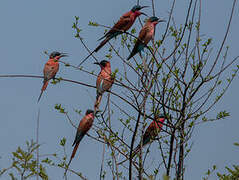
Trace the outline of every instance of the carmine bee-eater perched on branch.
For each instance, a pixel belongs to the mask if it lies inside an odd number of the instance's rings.
[[[96,99],[94,107],[95,112],[98,111],[99,107],[102,97],[103,93],[111,88],[113,83],[114,83],[114,78],[111,73],[111,66],[109,61],[104,60],[99,63],[97,62],[93,64],[95,64],[99,65],[101,69],[100,73],[98,75],[96,83],[97,93]]]
[[[137,17],[141,15],[142,14],[146,16],[147,16],[146,14],[140,11],[142,9],[147,7],[149,6],[145,6],[135,5],[130,11],[122,15],[118,21],[103,37],[98,40],[100,40],[104,39],[95,50],[90,53],[78,66],[79,66],[86,60],[95,52],[96,52],[104,46],[108,41],[122,33],[127,31],[127,30],[131,28],[131,27],[134,23]]]
[[[74,145],[74,148],[71,155],[69,162],[67,166],[64,174],[66,175],[68,169],[71,162],[75,155],[79,145],[82,139],[88,131],[89,131],[93,124],[94,118],[94,111],[89,109],[88,109],[85,114],[85,115],[80,122],[76,133],[75,139],[72,145],[73,147]]]
[[[55,76],[59,69],[59,64],[58,60],[62,57],[66,57],[67,55],[64,53],[60,53],[55,51],[50,54],[49,59],[45,65],[43,71],[44,77],[43,84],[40,95],[38,99],[38,103],[41,97],[43,92],[47,87],[49,80],[54,79],[55,79]]]
[[[137,40],[132,51],[127,59],[128,60],[134,56],[135,54],[140,53],[149,42],[149,41],[153,39],[155,32],[155,27],[159,22],[163,22],[166,20],[160,20],[159,18],[155,17],[150,17],[146,22],[142,28],[140,32]]]
[[[158,118],[155,118],[155,120],[151,122],[149,126],[147,128],[144,134],[143,135],[142,144],[142,148],[149,143],[156,139],[156,138],[160,132],[162,128],[164,122],[166,118],[163,114],[161,114],[156,117]],[[137,154],[139,153],[141,146],[141,144],[140,144],[133,150],[132,154],[132,158]],[[128,160],[127,159],[123,161],[119,163],[118,164],[118,165],[123,163]]]
[[[143,136],[142,143],[142,147],[143,147],[150,142],[150,141],[155,140],[155,139],[158,135],[162,128],[163,124],[165,120],[165,116],[162,114],[160,114],[155,120],[151,122],[149,126],[147,128]],[[141,145],[139,144],[133,151],[133,156],[135,155],[139,152]]]

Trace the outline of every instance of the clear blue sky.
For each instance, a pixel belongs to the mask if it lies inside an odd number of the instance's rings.
[[[89,21],[95,21],[102,24],[111,26],[125,12],[132,8],[136,1],[114,0],[96,1],[92,0],[84,1],[74,0],[68,1],[62,0],[40,1],[24,0],[20,1],[8,0],[0,0],[0,20],[1,24],[0,33],[0,45],[1,59],[0,74],[29,74],[42,75],[42,70],[47,58],[43,51],[47,50],[49,52],[56,50],[69,53],[70,57],[63,60],[76,65],[88,54],[79,41],[75,37],[71,27],[75,16],[80,16],[80,25],[83,30],[81,34],[90,48],[92,49],[98,44],[97,40],[103,35],[103,28],[94,28],[87,25]],[[72,150],[71,144],[74,139],[75,131],[63,115],[56,112],[54,105],[60,102],[71,114],[72,119],[78,126],[79,116],[74,112],[74,108],[85,110],[92,106],[95,96],[95,89],[89,89],[78,85],[62,82],[54,86],[50,84],[39,104],[36,103],[42,84],[42,79],[7,78],[0,78],[1,87],[0,102],[1,121],[0,132],[1,141],[0,160],[0,169],[10,166],[11,153],[19,146],[23,146],[25,142],[36,136],[36,119],[38,108],[40,108],[40,133],[41,153],[61,153],[59,146],[59,140],[63,137],[67,137],[67,152],[69,156]],[[231,113],[230,117],[222,121],[200,125],[195,129],[193,137],[194,146],[186,161],[186,179],[200,180],[209,167],[215,164],[219,168],[220,172],[224,172],[223,168],[239,162],[239,149],[233,146],[233,142],[239,142],[238,97],[239,82],[237,77],[228,92],[213,110],[217,111],[225,109]],[[203,1],[201,28],[201,33],[213,38],[213,45],[217,46],[222,40],[233,0],[218,0],[216,1]],[[73,169],[79,168],[82,173],[90,179],[97,179],[100,169],[102,145],[86,137],[81,143],[77,154],[71,165]],[[226,45],[230,45],[229,57],[232,58],[238,55],[238,43],[239,39],[238,32],[239,27],[238,14],[238,3],[237,5],[234,18]],[[58,75],[62,77],[82,81],[94,85],[96,79],[74,69],[61,66]],[[156,15],[167,18],[171,2],[167,0],[162,0],[156,9]],[[185,2],[178,1],[176,5],[175,16],[177,23],[184,23]],[[51,179],[58,179],[62,177],[63,171],[51,167],[48,172]],[[88,62],[88,69],[98,71],[97,67]],[[104,58],[103,49],[96,56],[100,58]],[[112,58],[112,69],[116,65],[117,59]],[[143,1],[142,5],[151,5],[150,1]],[[156,33],[163,34],[158,27]],[[70,179],[75,180],[76,176],[72,175]],[[8,175],[1,178],[8,179]],[[135,26],[139,25],[137,20]],[[146,11],[149,15],[151,11]]]

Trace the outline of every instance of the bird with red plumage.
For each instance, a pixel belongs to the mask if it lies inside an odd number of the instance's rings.
[[[99,110],[99,106],[102,98],[103,93],[111,88],[114,82],[114,78],[112,74],[111,73],[111,65],[109,61],[104,60],[99,63],[97,62],[93,64],[95,64],[99,65],[101,69],[100,73],[98,75],[96,82],[96,86],[97,92],[96,99],[94,107],[95,112]]]
[[[85,115],[80,122],[78,127],[77,130],[75,137],[75,139],[72,145],[73,147],[74,145],[74,148],[71,155],[69,162],[67,166],[64,174],[66,175],[67,171],[72,160],[75,156],[77,150],[82,139],[88,131],[89,131],[93,124],[94,118],[94,111],[89,109],[88,109],[85,114]]]
[[[123,14],[117,22],[103,37],[98,40],[100,40],[104,39],[87,57],[83,60],[82,61],[78,66],[82,65],[93,53],[98,51],[99,50],[110,40],[123,33],[130,29],[134,23],[137,17],[141,15],[142,14],[146,16],[147,16],[146,14],[140,11],[142,9],[147,7],[149,6],[145,6],[135,5],[130,11]]]
[[[68,56],[64,53],[60,53],[55,51],[50,54],[49,59],[46,63],[43,70],[44,78],[43,82],[43,86],[42,86],[40,95],[38,99],[38,103],[39,102],[41,97],[43,93],[46,89],[48,85],[49,80],[54,79],[55,79],[56,73],[58,72],[59,68],[59,64],[58,60],[63,57],[64,57]]]
[[[164,22],[165,21],[153,16],[148,19],[140,31],[139,35],[135,44],[132,51],[131,52],[127,59],[128,60],[134,56],[135,54],[140,53],[146,47],[149,42],[149,41],[153,39],[155,33],[155,29],[156,25],[160,22]]]
[[[141,148],[142,148],[149,143],[156,139],[156,138],[160,132],[163,126],[164,122],[166,118],[163,114],[157,115],[157,118],[154,119],[147,128],[143,135],[142,140],[142,146],[140,142],[139,144],[134,150],[133,148],[132,154],[132,158],[137,154],[138,154]],[[118,165],[123,163],[129,159],[126,159],[118,163]],[[128,155],[129,157],[129,154]]]

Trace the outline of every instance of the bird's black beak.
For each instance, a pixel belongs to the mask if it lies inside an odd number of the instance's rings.
[[[148,6],[141,6],[140,10],[144,8],[150,7]]]
[[[101,64],[98,62],[94,62],[94,64],[99,65]]]
[[[61,53],[60,57],[68,57],[67,53]]]
[[[140,10],[144,8],[150,7],[148,6],[141,6]],[[144,15],[147,17],[149,16],[143,12],[140,13]]]
[[[145,13],[143,12],[142,12],[140,13],[144,15],[147,17],[149,16]]]
[[[166,22],[166,20],[162,19],[160,19],[159,18],[158,23],[161,22]]]

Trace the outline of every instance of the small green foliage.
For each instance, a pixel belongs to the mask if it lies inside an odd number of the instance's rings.
[[[135,34],[136,33],[136,29],[134,28],[132,28],[131,33],[131,34]]]
[[[82,111],[83,110],[79,110],[75,109],[74,111],[80,115],[81,115]]]
[[[216,117],[218,119],[224,119],[229,116],[230,116],[230,113],[225,111],[222,111],[218,113]]]
[[[122,34],[121,37],[121,45],[124,47],[127,39],[127,37],[128,39],[127,34]]]
[[[158,49],[159,46],[160,48],[161,42],[161,40],[159,40],[155,42]]]
[[[11,180],[17,180],[17,178],[12,174],[14,173],[9,173],[9,175],[11,178]]]
[[[79,17],[77,16],[75,16],[75,21],[72,26],[73,29],[77,31],[76,32],[75,36],[76,38],[80,38],[79,32],[80,33],[82,31],[78,26],[79,21]]]
[[[210,169],[208,169],[208,172],[207,170],[206,175],[210,175],[211,173]]]
[[[216,101],[220,100],[221,96],[222,98],[223,93],[219,94],[221,95],[216,96],[215,101],[218,102]]]
[[[210,38],[203,44],[201,45],[205,47],[206,47],[210,45],[212,41],[212,38]]]
[[[106,171],[104,170],[101,176],[104,180],[106,176]]]
[[[218,82],[218,84],[219,86],[222,82],[220,79]]]
[[[61,104],[55,104],[55,109],[59,111],[61,113],[67,113],[64,108],[63,108]]]
[[[171,31],[171,36],[176,37],[177,37],[177,31],[175,30],[173,26],[170,26],[169,30]]]
[[[189,128],[190,126],[190,128],[194,126],[194,121],[192,121],[188,126]]]
[[[239,176],[239,166],[233,165],[233,167],[234,169],[227,167],[225,167],[228,172],[228,174],[223,174],[217,173],[218,178],[221,180],[238,180]]]
[[[191,21],[189,21],[187,25],[187,29],[191,30],[192,28],[193,22]]]
[[[90,26],[94,26],[95,27],[99,26],[99,24],[95,22],[89,21],[88,25]]]
[[[232,80],[230,77],[226,79],[228,82],[229,83],[231,83],[231,79]]]
[[[239,146],[239,143],[234,143],[235,146]]]
[[[60,82],[63,78],[62,77],[58,77],[58,78],[53,79],[51,83],[51,84],[55,84],[60,83]]]
[[[165,174],[164,176],[163,174],[163,180],[170,180],[170,177]]]
[[[149,175],[148,178],[143,178],[143,180],[155,180],[153,175]]]
[[[66,138],[64,136],[60,141],[60,145],[64,147],[66,142]]]
[[[199,31],[200,27],[200,22],[197,22],[195,26],[198,31]]]
[[[205,172],[206,177],[203,177],[203,180],[209,180],[207,179],[211,176],[209,175],[213,175],[212,174],[216,169],[216,165],[213,165],[212,169],[208,169],[206,173]]]
[[[65,163],[64,162],[60,162],[62,163],[57,164],[58,167],[63,168],[64,168]]]
[[[154,171],[154,173],[156,176],[159,172],[159,169],[156,168]]]
[[[202,121],[206,122],[207,121],[209,120],[204,116],[203,118],[202,116]]]
[[[110,52],[109,54],[105,55],[106,58],[111,59],[112,59],[112,56]]]
[[[48,176],[46,172],[45,168],[42,164],[37,162],[36,152],[35,152],[40,146],[32,140],[29,142],[28,140],[26,143],[27,147],[26,148],[18,147],[16,151],[14,152],[12,152],[13,157],[12,160],[12,164],[10,168],[4,169],[0,172],[0,176],[10,169],[15,170],[18,172],[15,174],[20,174],[22,179],[26,180],[35,176],[39,176],[40,178],[44,180],[48,180]],[[12,172],[8,174],[12,180],[16,180],[18,179]]]
[[[118,74],[119,69],[117,67],[114,72],[113,71],[111,75],[114,80],[116,77],[117,72]]]
[[[141,68],[142,71],[143,67],[143,64],[138,64],[136,68],[135,68],[138,72]]]
[[[53,161],[47,157],[47,158],[44,159],[40,162],[45,163],[49,165],[54,165]]]

